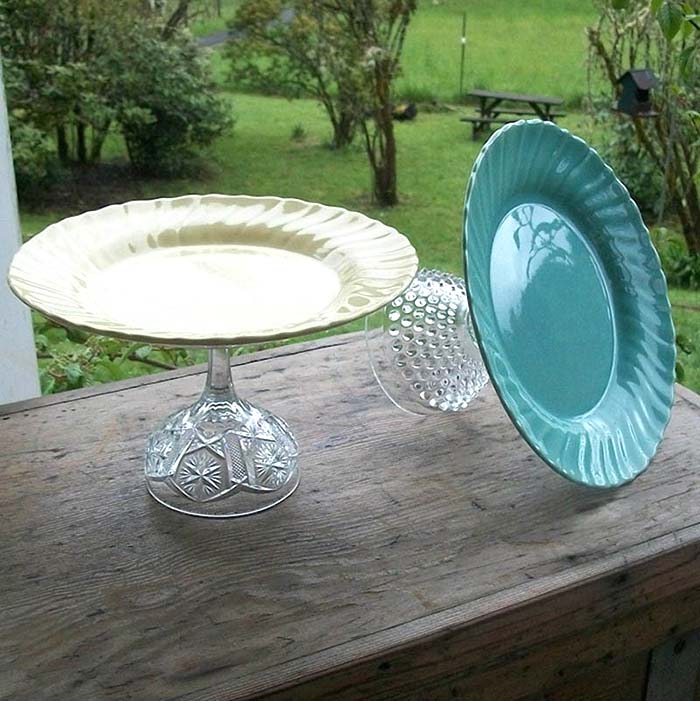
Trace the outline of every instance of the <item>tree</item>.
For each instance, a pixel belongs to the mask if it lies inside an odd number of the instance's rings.
[[[347,42],[335,17],[317,0],[246,0],[238,8],[229,28],[233,38],[229,43],[226,51],[231,64],[233,78],[239,86],[259,91],[281,94],[291,97],[310,97],[318,100],[326,111],[333,130],[332,145],[340,150],[351,143],[362,114],[356,103],[357,91],[355,84],[354,63],[348,61]]]
[[[619,116],[609,116],[620,136],[616,143],[618,152],[631,155],[639,169],[638,154],[645,158],[662,183],[658,197],[661,202],[677,213],[689,251],[700,256],[700,185],[697,174],[700,163],[700,83],[697,72],[691,69],[696,59],[698,34],[682,12],[678,16],[682,4],[669,0],[649,4],[649,0],[598,0],[599,22],[587,31],[593,59],[610,85],[610,96],[615,100],[619,94],[618,78],[630,67],[651,66],[661,79],[661,87],[654,93],[654,108],[658,115],[652,118]],[[679,37],[678,41],[669,41],[665,37]]]
[[[47,133],[54,132],[59,159],[64,163],[75,161],[83,163],[98,159],[113,114],[100,95],[102,77],[94,71],[92,63],[105,38],[119,31],[125,24],[126,10],[135,11],[136,1],[124,0],[113,4],[87,0],[0,0],[0,44],[3,49],[3,62],[10,77],[7,86],[11,117],[19,115],[25,122]]]
[[[335,146],[347,145],[357,127],[361,130],[373,178],[372,196],[381,207],[398,204],[396,144],[393,119],[393,81],[400,73],[400,59],[409,22],[416,9],[415,0],[249,0],[240,7],[230,28],[234,36],[228,50],[238,80],[249,86],[269,91],[281,91],[289,95],[308,95],[317,98],[323,105],[333,126]]]
[[[165,41],[158,32],[146,32],[142,26],[136,29],[116,39],[103,58],[105,72],[111,76],[106,96],[124,137],[130,161],[140,173],[148,175],[170,175],[180,173],[190,158],[193,147],[207,145],[231,126],[230,107],[216,96],[208,65],[194,44],[185,37],[174,37]]]
[[[401,55],[409,22],[416,9],[416,0],[329,0],[323,4],[337,19],[341,29],[341,34],[347,38],[344,44],[351,47],[353,58],[359,53],[362,58],[359,64],[365,102],[372,117],[371,122],[365,119],[361,123],[368,157],[373,175],[373,198],[381,206],[392,206],[398,203],[396,154],[396,144],[393,119],[393,81],[399,75]]]
[[[196,4],[194,0],[177,0],[174,7],[169,10],[169,14],[166,14],[167,4],[165,1],[161,2],[160,9],[162,14],[166,17],[161,32],[162,38],[167,40],[173,37],[179,29],[187,24],[192,17],[192,6]]]
[[[58,160],[65,165],[98,162],[105,139],[115,121],[123,133],[132,162],[141,171],[152,169],[179,169],[191,145],[208,143],[230,124],[225,104],[216,98],[213,83],[192,39],[179,28],[189,15],[190,1],[115,0],[108,3],[96,0],[0,0],[0,32],[12,134],[26,144],[37,143],[37,133],[53,137]],[[25,168],[28,177],[38,176],[38,168]],[[42,147],[40,164],[47,170]]]
[[[672,42],[680,32],[685,40],[694,34],[694,30],[700,32],[700,8],[697,0],[649,0],[649,10],[658,22],[660,28],[668,42]],[[672,60],[677,59],[680,68],[682,77],[687,80],[691,78],[695,68],[700,46],[697,35],[684,43],[681,51],[676,56],[672,56]],[[610,6],[612,10],[627,10],[633,5],[632,0],[610,0]]]

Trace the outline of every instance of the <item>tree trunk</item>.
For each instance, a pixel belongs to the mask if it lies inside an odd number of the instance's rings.
[[[69,161],[69,147],[65,127],[61,125],[56,128],[57,152],[60,163],[66,165]]]
[[[76,126],[76,154],[78,162],[82,164],[87,163],[86,125],[79,122]]]
[[[334,132],[333,137],[333,147],[336,149],[342,149],[347,147],[353,142],[355,133],[356,121],[354,113],[346,111],[340,111],[338,117],[332,120],[333,128]]]
[[[688,216],[684,218],[683,225],[683,234],[690,253],[696,255],[700,255],[700,203],[697,188],[694,182],[691,182],[687,191],[685,201]]]
[[[91,163],[99,162],[101,157],[101,150],[108,133],[109,132],[110,122],[107,122],[103,127],[93,130],[90,152],[89,159]]]
[[[167,20],[164,27],[163,27],[161,35],[164,40],[170,40],[180,25],[187,22],[189,6],[191,0],[178,0],[178,4]]]
[[[399,203],[397,191],[396,146],[393,122],[390,114],[388,120],[382,119],[381,124],[377,124],[377,128],[381,131],[380,139],[383,143],[383,152],[377,162],[374,171],[374,185],[373,192],[376,203],[381,206],[393,206]]]
[[[374,175],[373,195],[377,204],[381,206],[393,206],[398,204],[397,183],[396,146],[390,92],[390,83],[383,75],[379,75],[377,80],[376,91],[378,103],[374,118],[376,132],[376,137],[373,142],[374,152],[374,158],[369,159],[373,167]]]

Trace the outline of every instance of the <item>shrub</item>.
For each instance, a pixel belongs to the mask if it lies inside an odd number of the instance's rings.
[[[12,145],[14,167],[17,190],[20,197],[26,194],[30,194],[54,179],[57,169],[53,145],[47,136],[40,130],[10,115],[10,134]]]
[[[185,19],[191,0],[181,0],[172,8],[136,0],[105,2],[66,0],[0,0],[0,39],[8,103],[22,124],[35,130],[18,134],[17,142],[31,140],[37,146],[36,129],[50,138],[61,164],[99,162],[104,141],[115,122],[124,135],[134,166],[145,173],[179,171],[193,146],[207,144],[231,123],[225,106],[216,98],[214,87],[196,44],[178,28]],[[26,174],[33,178],[37,175],[35,167]],[[40,154],[43,158],[45,142],[41,142]],[[25,171],[17,175],[24,183]]]
[[[307,137],[307,133],[302,123],[297,123],[293,128],[290,137],[292,141],[301,142],[305,141]]]
[[[681,236],[663,227],[661,227],[652,231],[652,237],[660,258],[669,286],[695,290],[700,290],[700,255],[689,252],[687,247]]]
[[[597,146],[601,155],[613,168],[616,174],[627,187],[643,214],[657,217],[661,214],[670,214],[673,210],[673,202],[663,196],[663,178],[662,174],[648,156],[637,140],[634,127],[629,118],[611,113],[607,101],[602,106],[599,100],[593,102],[594,110],[594,120],[600,128]]]
[[[207,65],[193,42],[184,36],[166,41],[159,36],[144,34],[139,30],[122,39],[127,42],[114,47],[105,60],[109,62],[109,73],[115,77],[111,87],[110,103],[115,106],[116,116],[125,140],[130,161],[139,172],[148,175],[171,175],[180,173],[191,156],[193,147],[207,145],[231,126],[232,122],[227,104],[216,96]]]

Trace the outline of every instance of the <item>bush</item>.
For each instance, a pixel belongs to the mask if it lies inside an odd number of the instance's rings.
[[[216,96],[207,65],[190,39],[182,36],[165,42],[160,36],[144,34],[143,27],[123,39],[124,43],[114,47],[105,60],[109,62],[109,74],[114,76],[109,102],[115,106],[117,119],[124,137],[130,161],[139,172],[148,175],[173,175],[181,173],[192,154],[193,147],[206,145],[230,127],[233,121],[229,115],[229,106]]]
[[[292,141],[301,142],[305,141],[307,137],[307,133],[302,123],[297,123],[292,129],[291,135],[290,137]]]
[[[696,290],[700,290],[700,255],[694,254],[686,253],[675,256],[668,261],[665,267],[668,283],[673,286]]]
[[[37,157],[20,160],[18,180],[35,182],[43,169],[46,141],[37,138],[37,130],[47,136],[56,151],[57,158],[63,165],[94,163],[100,161],[102,147],[113,124],[122,130],[133,165],[142,172],[167,174],[181,170],[193,147],[207,144],[230,124],[226,106],[218,99],[206,65],[195,42],[178,28],[189,1],[182,0],[168,13],[140,0],[121,0],[117,2],[78,2],[74,0],[0,0],[0,41],[8,102],[18,121],[28,128],[17,133],[15,140],[38,148]]]
[[[20,197],[29,194],[46,185],[55,179],[57,168],[53,145],[50,140],[43,132],[29,124],[23,122],[10,114],[10,134],[12,145],[14,167],[17,190]]]
[[[627,116],[610,113],[607,99],[605,107],[597,109],[594,114],[594,119],[600,128],[598,131],[600,135],[597,146],[601,155],[614,169],[615,173],[626,186],[643,214],[647,216],[658,217],[663,203],[664,214],[671,214],[673,208],[669,198],[663,198],[663,179],[661,174],[637,140],[632,122]]]
[[[156,348],[145,344],[92,335],[73,329],[65,329],[35,312],[32,314],[39,365],[39,371],[42,394],[48,394],[118,380],[182,366],[188,366],[205,359],[206,351]]]
[[[687,246],[682,238],[664,227],[660,227],[651,233],[657,250],[669,285],[671,286],[694,290],[700,290],[700,255],[688,252]]]

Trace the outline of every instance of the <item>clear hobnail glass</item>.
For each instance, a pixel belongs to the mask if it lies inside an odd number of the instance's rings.
[[[474,338],[464,281],[460,278],[440,270],[421,269],[405,292],[381,309],[366,318],[365,325],[365,336],[371,367],[377,381],[388,398],[399,408],[413,414],[426,414],[435,411],[454,412],[466,408],[488,382],[488,375]]]
[[[192,405],[169,416],[161,426],[149,436],[145,458],[145,473],[149,492],[160,503],[181,513],[209,517],[232,517],[252,514],[274,506],[293,493],[299,482],[298,459],[298,445],[284,420],[237,397],[232,384],[228,348],[214,348],[209,350],[209,363],[205,388],[199,399]]]

